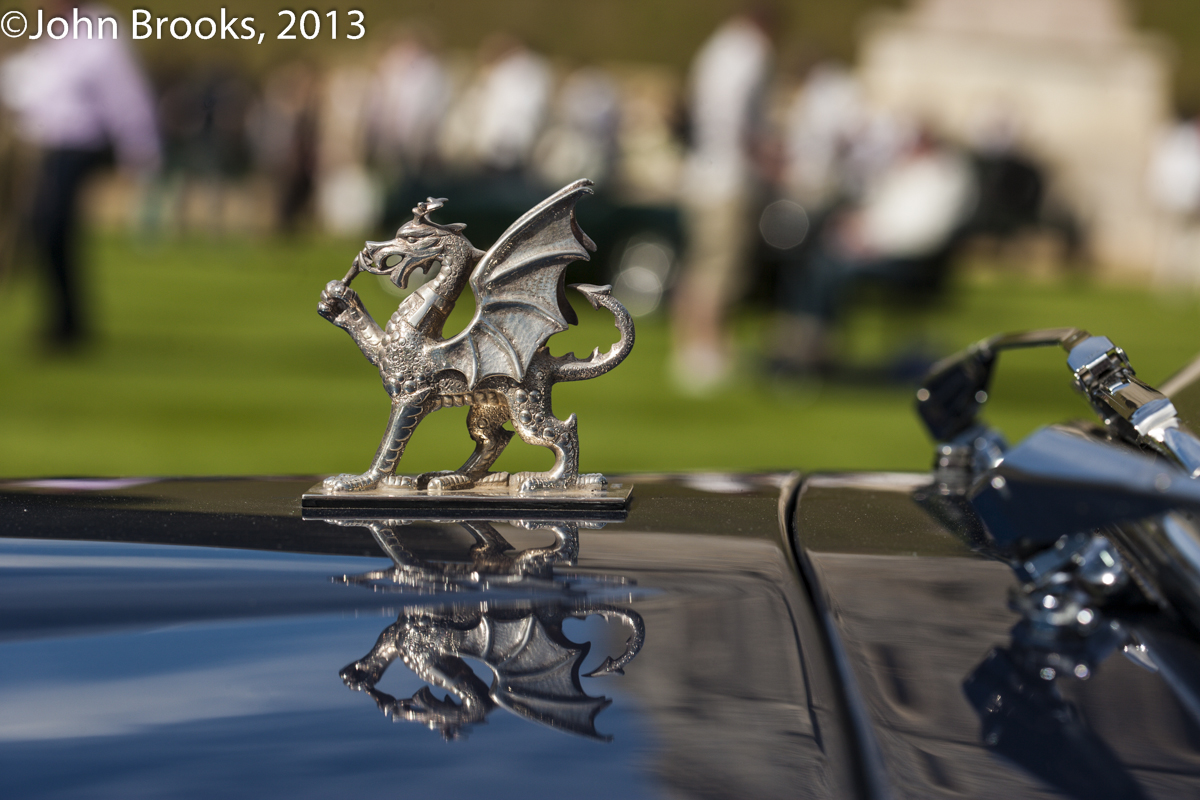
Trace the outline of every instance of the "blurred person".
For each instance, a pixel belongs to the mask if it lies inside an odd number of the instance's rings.
[[[847,204],[860,202],[868,182],[887,170],[911,140],[913,131],[903,118],[874,109],[866,102],[860,81],[847,68],[835,62],[819,62],[811,66],[789,104],[784,118],[782,178],[778,187],[781,203],[772,203],[767,209],[790,209],[790,219],[776,210],[774,218],[762,217],[759,225],[767,243],[778,250],[780,280],[785,282],[794,278],[788,276],[804,269],[828,220]]]
[[[919,134],[897,161],[871,182],[860,201],[831,216],[802,271],[785,274],[780,293],[785,309],[775,332],[773,368],[782,373],[803,373],[826,370],[834,366],[830,332],[842,314],[849,292],[857,285],[870,280],[902,290],[925,292],[935,288],[944,275],[946,263],[976,202],[977,186],[969,160],[925,131]]]
[[[374,159],[393,178],[419,174],[435,154],[436,137],[446,114],[451,87],[449,76],[440,58],[423,36],[411,34],[402,37],[387,50],[379,63],[368,125]]]
[[[316,194],[318,218],[324,229],[338,235],[357,236],[373,228],[377,223],[382,210],[382,187],[378,179],[368,171],[368,132],[374,77],[370,71],[357,66],[342,65],[331,68],[324,77],[320,94]]]
[[[482,75],[478,124],[475,130],[474,148],[481,165],[500,172],[521,170],[526,166],[546,117],[552,86],[552,74],[546,60],[532,51],[517,38],[500,35],[485,44],[488,64]]]
[[[80,193],[88,176],[101,166],[111,148],[121,166],[144,176],[158,168],[161,156],[151,91],[137,61],[123,39],[107,38],[41,38],[5,62],[0,70],[0,95],[16,115],[22,136],[40,150],[40,165],[32,203],[30,232],[51,287],[54,309],[46,339],[51,346],[68,347],[81,343],[89,331],[81,307],[76,248]],[[75,6],[58,2],[46,10],[47,16],[71,17]],[[97,26],[97,17],[111,15],[99,8],[85,7],[77,11]]]
[[[789,105],[786,115],[784,136],[785,166],[784,184],[787,194],[812,214],[833,205],[846,194],[848,186],[847,166],[852,148],[867,126],[869,115],[860,84],[850,71],[837,63],[819,63],[811,69]]]
[[[164,172],[172,175],[173,191],[180,206],[185,204],[189,191],[198,188],[207,195],[205,227],[212,233],[220,233],[225,225],[226,191],[229,179],[243,173],[249,165],[246,119],[253,92],[243,77],[221,66],[210,66],[190,73],[170,84],[159,102],[159,116],[165,145]],[[182,210],[175,216],[182,221]]]
[[[681,187],[688,250],[672,304],[673,347],[671,368],[676,384],[684,391],[700,394],[714,390],[728,378],[731,368],[727,324],[728,309],[746,285],[752,225],[750,217],[760,156],[766,139],[764,97],[769,80],[772,45],[768,35],[770,15],[765,8],[735,17],[722,24],[695,55],[689,75],[688,100],[690,144]]]
[[[267,76],[261,98],[248,114],[248,131],[258,168],[272,178],[277,191],[277,211],[280,228],[285,232],[292,232],[309,209],[314,191],[317,160],[317,77],[309,65],[302,62],[291,62],[276,69]]]
[[[488,37],[480,44],[477,69],[448,113],[438,140],[438,154],[445,169],[429,192],[454,196],[456,213],[467,219],[481,242],[496,239],[506,230],[513,220],[547,195],[532,168],[533,152],[547,120],[555,77],[546,59],[509,34],[498,33]]]
[[[617,153],[617,139],[620,122],[620,96],[616,82],[606,71],[597,67],[581,67],[568,75],[557,96],[551,123],[538,145],[535,161],[538,172],[544,182],[556,188],[580,177],[588,177],[599,185],[603,185],[614,170]]]
[[[1152,152],[1147,179],[1150,197],[1161,214],[1154,277],[1154,283],[1162,287],[1185,285],[1195,288],[1200,286],[1200,115],[1179,121],[1161,134]]]
[[[438,138],[445,120],[452,88],[450,77],[440,57],[423,34],[412,33],[402,36],[384,54],[377,69],[373,100],[368,109],[368,134],[371,162],[386,184],[384,222],[390,224],[410,213],[413,198],[442,190],[424,187],[423,183],[438,157]]]
[[[921,133],[914,121],[906,116],[868,107],[867,113],[862,123],[850,138],[842,167],[843,171],[841,185],[844,198],[851,201],[860,202],[879,176],[887,173],[908,152]]]
[[[683,144],[685,139],[682,102],[672,81],[656,70],[648,67],[629,74],[621,85],[619,128],[617,134],[615,165],[618,171],[614,177],[620,184],[622,194],[638,202],[677,205],[684,152]]]
[[[4,106],[0,104],[0,292],[13,270],[24,220],[28,217],[28,199],[33,183],[36,153],[31,153],[29,144],[19,136],[14,115]]]

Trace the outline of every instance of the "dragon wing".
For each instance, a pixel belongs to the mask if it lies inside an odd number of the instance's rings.
[[[496,674],[491,693],[496,704],[522,717],[553,728],[597,739],[610,739],[596,732],[595,717],[612,702],[607,697],[591,697],[583,690],[580,680],[580,667],[590,648],[590,643],[577,644],[567,639],[556,626],[549,630],[535,614],[518,621],[502,622],[494,626],[489,665]]]
[[[587,260],[596,246],[579,227],[574,215],[575,203],[583,196],[593,193],[591,180],[579,180],[561,189],[519,218],[482,257],[469,279],[476,298],[476,312],[470,324],[461,333],[430,348],[433,361],[438,370],[457,370],[463,374],[470,389],[489,376],[498,375],[522,380],[535,352],[552,336],[579,322],[565,296],[564,275],[566,267],[576,260]]]

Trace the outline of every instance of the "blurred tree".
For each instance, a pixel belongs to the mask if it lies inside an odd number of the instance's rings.
[[[1174,100],[1178,109],[1190,114],[1200,112],[1200,4],[1191,0],[1130,0],[1132,20],[1137,27],[1160,35],[1173,48],[1174,74]]]

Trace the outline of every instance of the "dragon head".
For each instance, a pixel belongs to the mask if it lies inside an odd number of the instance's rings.
[[[359,269],[377,275],[388,275],[394,284],[405,289],[410,276],[418,269],[427,274],[433,265],[441,259],[444,245],[448,237],[458,235],[466,226],[461,223],[442,225],[427,218],[431,212],[443,207],[446,198],[428,198],[413,209],[414,218],[400,227],[392,240],[384,242],[368,242],[354,262]]]

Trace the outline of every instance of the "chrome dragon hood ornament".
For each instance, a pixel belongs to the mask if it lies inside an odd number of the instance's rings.
[[[595,246],[575,221],[576,201],[592,192],[592,181],[579,180],[561,189],[519,218],[486,253],[475,248],[462,233],[463,224],[439,224],[429,218],[446,200],[431,198],[416,207],[413,220],[403,225],[391,241],[367,243],[344,278],[330,282],[320,296],[319,314],[349,334],[369,361],[377,366],[391,401],[391,416],[383,439],[369,469],[361,475],[339,475],[325,480],[324,492],[336,494],[361,492],[382,488],[404,488],[440,492],[506,484],[517,491],[603,489],[607,482],[603,475],[579,473],[579,444],[575,414],[562,421],[551,410],[551,388],[557,382],[589,379],[608,372],[622,362],[634,345],[634,326],[627,310],[609,294],[610,286],[574,285],[593,307],[612,311],[621,339],[605,354],[594,351],[588,359],[551,355],[546,341],[579,321],[565,296],[564,273],[569,263],[588,259]],[[467,427],[476,449],[459,469],[412,476],[395,474],[411,433],[425,416],[442,407],[470,405]],[[436,263],[437,276],[410,294],[381,329],[349,284],[360,271],[386,276],[403,289],[416,269],[428,274]],[[509,421],[523,441],[551,449],[556,459],[549,472],[509,474],[489,470],[514,434],[503,427]],[[476,313],[462,333],[444,339],[443,326],[468,281],[475,295]]]

